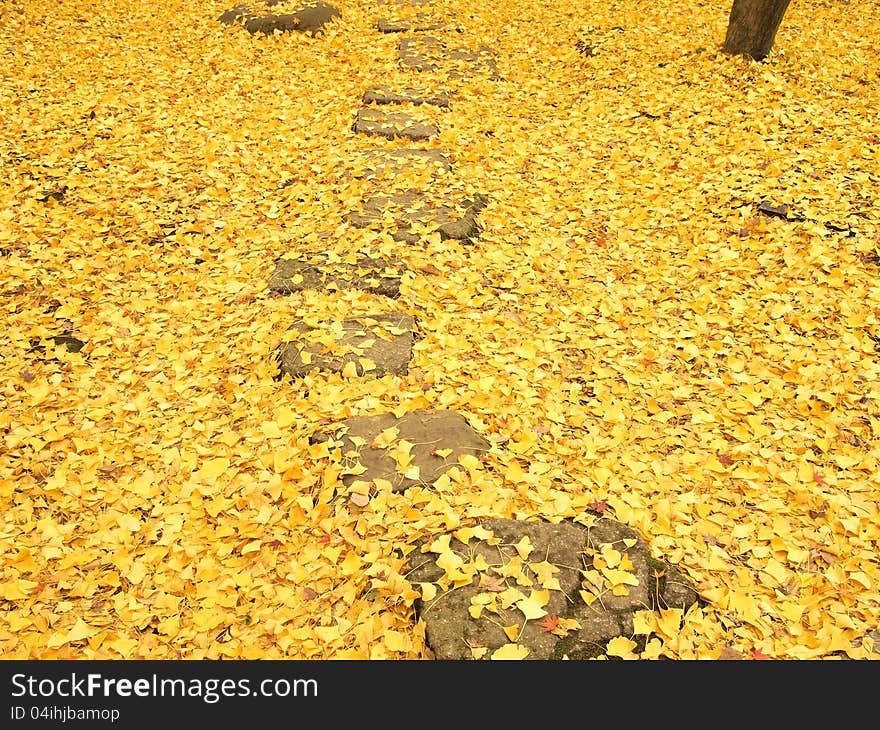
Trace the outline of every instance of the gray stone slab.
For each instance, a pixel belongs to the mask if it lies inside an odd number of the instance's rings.
[[[428,139],[439,134],[439,128],[435,125],[420,122],[409,115],[401,112],[387,113],[382,110],[364,107],[358,110],[356,119],[353,126],[353,130],[358,133],[381,136],[390,139],[397,137],[404,138],[416,141]]]
[[[414,229],[420,224],[440,233],[441,239],[471,240],[479,235],[477,217],[488,201],[486,196],[479,194],[469,197],[458,196],[453,193],[436,194],[422,191],[410,190],[396,193],[378,194],[362,201],[360,210],[347,214],[346,218],[354,227],[389,231],[395,240],[410,243],[418,242],[420,235]]]
[[[621,636],[633,639],[641,652],[647,637],[634,635],[634,614],[640,610],[687,609],[700,599],[693,585],[675,567],[653,557],[643,538],[634,529],[608,518],[593,516],[586,525],[567,520],[557,523],[499,519],[482,522],[477,536],[453,535],[435,542],[436,537],[421,538],[407,558],[411,568],[407,579],[414,583],[437,583],[437,596],[428,602],[418,599],[415,604],[418,617],[425,622],[427,641],[437,660],[475,659],[474,649],[482,650],[480,658],[489,659],[495,650],[514,642],[528,650],[527,659],[589,659],[604,655],[609,641]],[[453,587],[448,581],[449,569],[457,569],[465,578]],[[501,627],[516,627],[518,634],[514,640]],[[470,609],[482,606],[482,613],[475,617]]]
[[[461,78],[476,75],[496,80],[501,78],[497,66],[494,54],[488,46],[481,46],[475,49],[453,46],[433,36],[414,35],[402,38],[398,45],[398,60],[402,68],[418,71],[446,71],[451,78]]]
[[[359,289],[393,298],[399,295],[400,279],[405,267],[400,259],[375,256],[363,253],[356,253],[342,257],[321,253],[288,255],[277,259],[275,272],[270,278],[268,286],[271,291],[282,294],[308,289]]]
[[[243,22],[248,18],[252,17],[253,13],[252,9],[247,5],[239,4],[226,11],[218,18],[219,22],[226,24],[232,24],[239,21]]]
[[[452,167],[450,160],[440,149],[392,149],[358,150],[358,163],[362,165],[363,169],[355,175],[360,179],[376,179],[387,178],[392,179],[403,174],[423,172],[430,177],[439,176],[451,171]]]
[[[443,108],[449,108],[449,93],[444,91],[434,92],[424,89],[405,88],[395,92],[390,86],[384,85],[371,87],[365,91],[362,99],[365,104],[396,104],[407,103],[415,105],[427,104]]]
[[[324,2],[317,2],[306,5],[292,13],[278,14],[268,12],[268,8],[280,4],[275,0],[269,0],[260,4],[239,4],[222,14],[217,20],[225,24],[239,23],[251,34],[261,33],[269,36],[276,32],[289,32],[294,31],[314,35],[323,30],[325,25],[341,15],[338,9]]]
[[[380,32],[387,33],[412,32],[422,32],[442,29],[448,26],[449,22],[428,15],[423,13],[419,13],[411,18],[380,18],[377,23],[377,28]]]
[[[414,318],[408,314],[391,313],[349,318],[335,322],[324,322],[317,328],[300,321],[291,326],[292,338],[281,346],[276,355],[281,373],[301,378],[314,369],[342,373],[351,362],[358,376],[381,377],[387,373],[404,374],[412,357]]]
[[[341,479],[347,487],[357,480],[369,482],[378,479],[390,481],[392,491],[399,492],[416,485],[430,485],[451,469],[462,468],[458,462],[458,457],[468,454],[478,457],[490,449],[490,444],[472,428],[462,415],[452,411],[416,410],[398,417],[391,413],[350,418],[311,436],[312,443],[324,442],[331,438],[341,441],[341,451],[351,468],[360,464],[359,473],[344,474]],[[411,457],[405,466],[401,466],[402,459]],[[418,467],[417,478],[412,468]]]

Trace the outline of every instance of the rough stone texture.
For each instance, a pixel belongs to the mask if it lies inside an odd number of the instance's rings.
[[[415,174],[421,172],[432,178],[449,172],[452,168],[449,158],[438,149],[400,149],[386,150],[379,149],[375,150],[360,150],[358,154],[364,167],[354,175],[360,179],[370,179],[387,178],[392,180],[400,175],[409,174]]]
[[[872,643],[872,653],[880,655],[880,630],[874,630],[869,632],[867,636],[871,639]]]
[[[805,216],[792,210],[790,206],[786,204],[774,204],[767,201],[763,201],[758,204],[757,208],[758,212],[762,213],[768,216],[781,218],[785,220],[794,221],[801,221],[805,220]]]
[[[381,136],[390,139],[400,137],[412,140],[424,140],[439,134],[439,129],[436,125],[422,123],[407,114],[401,113],[387,113],[380,110],[365,107],[358,110],[356,119],[353,126],[353,130],[358,133]]]
[[[252,16],[253,12],[249,6],[243,4],[239,4],[224,12],[218,19],[221,22],[225,24],[231,24],[239,21],[243,21]]]
[[[415,105],[427,104],[445,108],[449,108],[449,95],[446,91],[434,92],[424,89],[406,88],[396,92],[386,85],[372,87],[366,90],[362,99],[364,103],[387,104],[394,104],[407,103]]]
[[[350,213],[345,217],[356,227],[390,231],[393,239],[412,244],[419,240],[420,236],[414,229],[416,224],[426,225],[433,231],[439,232],[442,240],[451,239],[469,241],[479,235],[477,216],[489,201],[485,195],[478,194],[470,198],[457,198],[451,194],[436,195],[414,190],[408,190],[402,192],[376,195],[362,202],[360,211]]]
[[[463,416],[451,411],[434,411],[420,410],[407,413],[399,418],[391,413],[351,418],[312,436],[311,441],[317,443],[326,441],[331,437],[342,442],[341,451],[351,468],[359,464],[364,470],[356,469],[357,473],[342,474],[342,481],[347,487],[356,481],[385,480],[391,484],[392,491],[399,492],[416,485],[430,485],[451,469],[460,467],[458,457],[469,454],[477,456],[489,450],[491,444],[474,431]],[[412,445],[408,452],[413,457],[408,467],[418,467],[418,478],[407,476],[399,470],[399,464],[389,451],[400,447],[404,441]],[[396,438],[383,448],[370,446],[387,429],[397,429]],[[439,456],[437,451],[452,450],[445,456]],[[363,439],[360,446],[354,439]]]
[[[677,608],[685,610],[700,599],[695,588],[676,568],[652,557],[644,540],[633,528],[607,518],[586,514],[585,525],[568,519],[557,524],[500,519],[486,521],[479,526],[494,533],[492,538],[481,538],[459,533],[466,542],[452,536],[448,547],[464,561],[454,584],[447,579],[448,557],[437,564],[443,551],[431,552],[434,538],[419,541],[407,558],[411,568],[407,578],[413,583],[437,583],[441,586],[435,598],[428,603],[416,600],[416,613],[425,623],[427,641],[437,660],[475,659],[474,650],[486,649],[481,658],[490,658],[493,651],[512,641],[500,627],[523,627],[516,641],[530,651],[526,659],[589,659],[604,654],[609,640],[622,635],[637,642],[637,651],[643,649],[648,637],[633,635],[635,611]],[[580,591],[597,591],[586,576],[591,569],[600,575],[604,564],[593,559],[603,554],[603,545],[613,547],[622,558],[617,567],[637,579],[637,585],[626,584],[627,595],[613,595],[608,589],[588,606]],[[544,630],[536,618],[528,619],[508,594],[502,593],[511,588],[520,590],[524,598],[530,598],[532,590],[548,590],[548,600],[541,606],[547,615],[578,622],[558,635]],[[558,568],[554,573],[536,572],[534,565],[545,561]],[[471,607],[483,602],[484,610],[478,619],[470,613]],[[496,612],[486,608],[494,599]],[[525,558],[516,546],[525,547]],[[554,578],[559,584],[547,583]]]
[[[249,5],[240,4],[223,13],[218,20],[226,24],[241,23],[250,34],[262,33],[268,35],[276,31],[283,32],[295,31],[314,35],[321,31],[325,25],[342,14],[337,8],[322,2],[315,2],[304,6],[295,12],[286,14],[264,13]],[[277,1],[270,0],[263,5],[267,8],[281,4]]]
[[[493,80],[501,79],[500,77],[494,55],[490,48],[482,46],[476,49],[449,46],[444,42],[432,36],[408,36],[401,39],[398,46],[398,57],[400,65],[404,68],[419,71],[430,71],[445,70],[450,77],[460,78],[476,74],[484,75]]]
[[[85,341],[79,339],[70,334],[66,333],[51,336],[42,340],[38,338],[31,339],[29,343],[30,345],[29,352],[37,352],[44,355],[47,350],[46,340],[50,340],[53,348],[55,347],[64,346],[68,352],[77,353],[86,345]]]
[[[269,289],[275,293],[286,294],[307,289],[359,289],[393,298],[399,296],[400,278],[405,266],[399,259],[379,257],[361,253],[354,253],[345,257],[333,257],[323,253],[315,253],[279,258],[276,262],[276,269],[269,281]]]
[[[424,13],[418,13],[412,18],[380,18],[377,23],[377,27],[379,31],[385,33],[408,32],[421,32],[441,29],[447,26],[448,22],[434,18]]]
[[[412,355],[414,320],[411,315],[393,313],[350,318],[337,322],[323,323],[317,328],[302,322],[295,323],[291,329],[294,334],[294,339],[285,343],[277,353],[281,373],[296,377],[302,377],[312,370],[317,369],[333,372],[342,372],[349,363],[353,363],[358,376],[380,377],[388,373],[400,374],[405,373]]]

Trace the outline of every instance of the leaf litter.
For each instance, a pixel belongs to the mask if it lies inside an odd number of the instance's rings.
[[[0,9],[3,120],[0,124],[2,296],[0,455],[0,655],[9,658],[316,658],[411,659],[431,656],[412,604],[437,588],[408,582],[405,544],[493,517],[562,520],[601,504],[603,513],[639,529],[652,549],[692,578],[707,605],[686,613],[642,614],[635,631],[652,636],[643,652],[626,636],[609,643],[609,658],[870,658],[878,619],[878,254],[877,11],[810,0],[790,8],[765,64],[720,55],[727,8],[633,1],[607,4],[441,3],[457,25],[455,45],[493,48],[500,78],[418,73],[418,86],[450,93],[436,143],[453,162],[455,177],[487,195],[479,239],[465,244],[428,233],[414,246],[343,223],[371,190],[369,178],[349,172],[365,143],[350,130],[365,89],[381,84],[406,89],[416,81],[396,63],[397,34],[376,32],[377,10],[346,1],[324,34],[254,37],[215,21],[229,4],[158,3],[147,18],[130,2],[39,4],[15,0]],[[348,258],[353,250],[406,259],[398,310],[417,316],[422,334],[407,374],[368,379],[316,371],[295,382],[277,382],[272,356],[294,320],[332,321],[391,309],[379,295],[354,289],[301,290],[282,297],[266,289],[277,257],[291,250]],[[318,427],[354,416],[432,408],[458,410],[494,448],[429,486],[341,499],[342,456],[308,438]],[[594,578],[597,591],[626,585],[626,566],[609,550]],[[507,627],[511,642],[490,654],[495,659],[523,659],[517,627]],[[524,608],[549,632],[560,627],[523,593]],[[71,331],[85,345],[76,353],[54,342]],[[759,206],[796,211],[797,216],[762,216]],[[397,149],[394,140],[369,140],[377,149]]]

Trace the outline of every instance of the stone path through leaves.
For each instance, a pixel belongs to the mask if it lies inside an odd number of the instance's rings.
[[[649,557],[644,541],[632,530],[597,513],[583,515],[583,524],[552,525],[522,521],[494,521],[414,544],[412,580],[422,586],[415,612],[425,622],[427,642],[437,658],[588,658],[616,652],[625,655],[646,651],[647,636],[638,643],[630,641],[639,612],[672,610],[676,618],[698,600],[696,592],[674,568]],[[413,85],[399,88],[380,82],[365,90],[351,129],[360,136],[377,136],[402,143],[439,142],[441,147],[363,149],[361,162],[367,170],[385,172],[375,191],[345,218],[355,228],[373,227],[410,246],[435,232],[454,245],[473,245],[479,234],[478,214],[489,204],[487,196],[437,192],[431,188],[397,190],[394,177],[409,165],[437,165],[449,178],[453,167],[442,151],[442,111],[463,100],[446,90],[423,88],[416,79],[421,71],[445,72],[450,81],[476,75],[498,80],[498,68],[490,48],[465,49],[423,32],[447,28],[447,20],[420,13],[410,18],[379,18],[376,31],[402,33],[398,46],[398,63],[414,75]],[[354,417],[314,432],[312,443],[325,443],[338,460],[343,493],[335,495],[355,509],[364,508],[382,489],[400,493],[414,486],[433,487],[452,470],[467,469],[492,447],[461,414],[451,411],[405,411]],[[310,323],[307,313],[291,326],[287,340],[275,354],[282,377],[302,378],[315,369],[366,378],[407,371],[418,323],[409,313],[399,312]],[[332,260],[319,252],[280,257],[268,286],[281,295],[308,288],[360,288],[376,296],[392,297],[401,308],[399,282],[404,270],[401,260],[382,259],[371,251],[354,251],[347,261]],[[527,561],[534,548],[544,553],[543,561]],[[434,367],[442,367],[442,352],[436,352]],[[386,111],[393,106],[407,111]],[[521,586],[534,586],[527,594]]]

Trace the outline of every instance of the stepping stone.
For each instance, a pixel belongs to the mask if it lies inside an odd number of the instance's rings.
[[[262,33],[271,36],[275,31],[284,32],[295,31],[314,35],[321,31],[325,25],[342,14],[338,9],[324,2],[316,2],[305,6],[295,12],[287,14],[266,13],[261,15],[252,6],[244,4],[237,5],[222,14],[218,20],[225,24],[241,23],[250,34]],[[263,4],[268,8],[279,4],[280,0],[270,1]]]
[[[461,47],[453,47],[434,37],[428,36],[408,36],[401,39],[398,46],[398,57],[401,67],[418,71],[435,71],[445,67],[451,77],[460,78],[474,73],[487,75],[491,79],[496,80],[500,78],[493,52],[485,45],[474,50]]]
[[[377,27],[380,32],[387,33],[410,32],[422,32],[442,29],[448,25],[447,21],[439,20],[423,13],[418,13],[412,18],[407,19],[403,18],[396,19],[384,18],[380,18],[377,23]]]
[[[295,338],[283,344],[276,355],[280,363],[280,372],[295,378],[304,376],[313,369],[344,373],[350,370],[360,376],[380,377],[388,373],[405,374],[412,355],[414,320],[410,315],[393,313],[350,318],[338,322],[322,323],[316,328],[304,322],[297,322],[291,329]]]
[[[330,440],[341,441],[341,452],[348,463],[347,473],[341,476],[342,483],[350,487],[355,481],[372,482],[380,480],[390,483],[392,492],[400,492],[412,486],[433,484],[439,477],[454,468],[462,469],[457,460],[462,456],[469,455],[478,457],[490,449],[490,443],[474,431],[463,416],[451,411],[416,410],[398,417],[391,413],[350,418],[325,431],[314,434],[310,440],[313,444]]]
[[[59,334],[42,339],[38,338],[34,338],[29,341],[30,346],[28,352],[36,352],[44,355],[49,348],[53,349],[60,346],[64,346],[68,352],[77,353],[86,345],[85,341],[79,339],[70,334]]]
[[[412,229],[418,224],[423,224],[440,233],[441,240],[452,239],[466,241],[478,237],[479,227],[476,220],[479,213],[488,203],[486,195],[478,194],[472,198],[456,199],[450,194],[433,196],[420,191],[410,190],[398,193],[381,194],[368,198],[361,203],[361,210],[347,214],[346,219],[357,228],[371,228],[375,230],[386,230],[390,227],[392,239],[412,244],[419,240],[421,235]]]
[[[240,4],[226,11],[218,18],[219,22],[229,25],[241,21],[243,21],[253,16],[253,11],[248,5]]]
[[[438,149],[395,149],[393,150],[362,150],[357,153],[362,159],[364,170],[355,175],[360,179],[370,179],[378,177],[387,177],[391,178],[411,172],[423,171],[431,175],[441,175],[450,171],[452,166],[447,156]]]
[[[428,90],[407,88],[397,92],[393,91],[389,86],[382,85],[369,88],[365,91],[362,99],[364,103],[387,104],[394,104],[409,103],[415,105],[427,104],[445,108],[449,108],[449,96],[447,92],[432,92]]]
[[[648,637],[635,633],[634,615],[642,610],[687,609],[700,599],[694,587],[675,567],[653,557],[643,538],[632,528],[610,519],[586,514],[586,525],[568,519],[558,523],[495,519],[438,536],[420,539],[409,556],[408,581],[418,585],[433,584],[435,596],[415,600],[416,615],[425,622],[427,642],[437,660],[490,659],[495,651],[501,651],[497,658],[560,659],[591,659],[605,654],[609,640],[623,636],[636,642],[635,652],[643,651]]]
[[[439,128],[435,125],[421,123],[405,113],[386,113],[380,110],[364,107],[358,111],[356,120],[353,126],[353,130],[358,133],[382,136],[390,139],[401,137],[413,140],[424,140],[439,134]]]
[[[308,289],[330,290],[358,289],[394,298],[399,295],[400,280],[405,266],[399,259],[376,257],[365,254],[352,254],[344,258],[323,253],[309,254],[295,254],[279,258],[276,262],[276,269],[268,283],[269,289],[279,294],[289,294],[293,292]]]
[[[399,8],[429,7],[434,5],[434,0],[378,0],[377,5],[382,6],[395,6]]]
[[[758,212],[771,217],[776,217],[791,221],[803,221],[806,219],[804,215],[793,211],[789,205],[785,204],[774,204],[767,201],[763,201],[758,204],[757,208]]]

